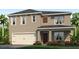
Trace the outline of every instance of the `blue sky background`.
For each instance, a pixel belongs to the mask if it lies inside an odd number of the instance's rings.
[[[5,14],[5,15],[16,12],[24,10],[27,10],[25,9],[0,9],[0,14]],[[74,13],[75,12],[79,12],[79,9],[36,9],[34,10],[38,10],[51,11],[68,11]]]

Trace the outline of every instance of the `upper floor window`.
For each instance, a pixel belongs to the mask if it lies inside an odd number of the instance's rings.
[[[11,17],[11,25],[15,25],[16,23],[16,18],[15,17]]]
[[[51,19],[54,19],[54,16],[51,16]]]
[[[54,19],[54,24],[63,24],[64,20],[64,16],[55,16]]]
[[[22,25],[26,24],[26,17],[25,16],[21,16],[21,23]]]
[[[43,23],[47,23],[48,21],[47,16],[44,16],[43,19]]]
[[[34,16],[36,15],[32,16],[32,22],[36,22],[36,16]]]

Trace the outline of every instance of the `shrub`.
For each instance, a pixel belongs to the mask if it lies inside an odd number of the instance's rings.
[[[54,45],[54,42],[50,41],[51,42],[47,42],[47,45],[51,46]]]
[[[71,38],[73,42],[73,45],[79,45],[79,31],[78,28],[75,36],[75,30],[73,34],[72,36],[71,34]]]
[[[51,41],[47,43],[47,45],[52,46],[52,45],[56,46],[60,45],[58,46],[63,45],[61,41]]]
[[[77,40],[76,43],[77,46],[79,46],[79,40]]]
[[[32,45],[41,45],[43,44],[39,41],[37,41]]]
[[[62,41],[55,41],[55,45],[62,46],[64,45],[64,42]]]
[[[68,45],[72,45],[74,44],[70,41],[65,41],[65,45],[70,46]]]

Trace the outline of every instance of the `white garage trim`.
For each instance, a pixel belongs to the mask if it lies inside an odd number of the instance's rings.
[[[36,33],[34,32],[12,32],[15,33]]]
[[[15,34],[13,35],[20,34],[35,34],[37,32],[13,32],[12,35]]]

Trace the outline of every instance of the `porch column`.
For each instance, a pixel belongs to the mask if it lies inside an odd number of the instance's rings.
[[[37,31],[37,41],[41,41],[41,38],[40,31]]]
[[[49,31],[49,41],[52,41],[52,31]]]

